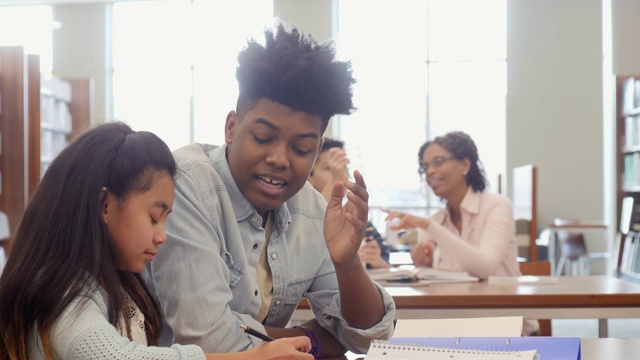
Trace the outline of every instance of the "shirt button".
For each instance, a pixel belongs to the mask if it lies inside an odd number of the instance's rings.
[[[255,296],[258,296],[259,292],[258,294],[258,290],[257,289],[254,293]]]
[[[274,252],[271,256],[272,259],[275,260],[277,259],[277,254],[275,253]]]
[[[253,245],[253,248],[254,250],[258,248],[258,244],[257,243]]]
[[[280,304],[280,300],[276,300],[275,302],[275,306],[279,306]]]
[[[251,218],[251,221],[256,222],[257,220],[257,218],[254,214]]]

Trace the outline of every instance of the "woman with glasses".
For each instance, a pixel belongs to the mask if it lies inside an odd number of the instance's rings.
[[[390,227],[394,230],[420,228],[420,242],[411,249],[411,256],[416,266],[435,267],[446,270],[463,270],[484,280],[491,275],[518,275],[517,248],[515,237],[515,224],[510,200],[504,196],[485,192],[487,182],[475,143],[466,133],[455,131],[436,138],[423,144],[418,153],[419,167],[418,171],[436,195],[446,203],[446,207],[429,218],[421,217],[394,211],[387,211],[386,221],[398,219],[400,222]]]
[[[515,226],[511,201],[505,196],[485,192],[487,182],[475,143],[466,133],[455,131],[438,137],[422,145],[418,154],[419,167],[418,171],[436,195],[446,203],[446,207],[429,218],[425,218],[395,211],[387,211],[386,221],[399,221],[390,229],[397,230],[418,228],[420,232],[420,241],[411,248],[411,257],[416,266],[432,267],[452,271],[465,271],[474,276],[485,279],[491,275],[512,276],[520,275],[517,259],[517,247],[515,237]],[[539,328],[537,321],[525,321],[524,334],[531,334]]]

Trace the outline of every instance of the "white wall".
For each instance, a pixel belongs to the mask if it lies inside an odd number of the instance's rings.
[[[639,39],[640,29],[640,1],[634,0],[612,0],[612,16],[614,20],[612,24],[613,50],[613,73],[621,75],[640,75],[640,43]]]
[[[106,44],[107,5],[103,3],[91,3],[89,4],[75,4],[57,5],[53,7],[54,19],[61,24],[61,28],[54,31],[53,42],[53,74],[60,77],[79,78],[94,78],[94,99],[92,119],[102,123],[110,113],[107,109],[106,100],[107,63]]]
[[[335,6],[337,6],[336,1],[332,0],[274,0],[274,15],[282,19],[287,22],[292,22],[303,30],[312,34],[319,41],[325,41],[333,38],[332,14]]]
[[[516,166],[532,163],[538,167],[538,221],[541,228],[553,221],[555,217],[580,219],[584,221],[604,221],[603,175],[602,92],[602,10],[600,0],[509,0],[508,4],[507,77],[507,164],[508,172]]]

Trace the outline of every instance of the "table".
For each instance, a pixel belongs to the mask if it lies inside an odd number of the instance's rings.
[[[569,319],[588,318],[599,319],[599,337],[604,338],[608,335],[607,318],[640,318],[640,284],[625,281],[614,277],[602,275],[598,276],[560,276],[557,284],[489,284],[484,281],[473,283],[439,284],[417,287],[385,287],[393,297],[397,308],[396,319],[449,318],[508,316],[520,316],[531,319]],[[303,300],[294,313],[292,321],[304,321],[313,317],[307,302]]]
[[[600,339],[581,339],[581,360],[627,360],[637,358],[640,353],[640,339],[616,339],[612,338]],[[351,353],[348,353],[342,357],[328,358],[334,360],[363,360],[365,356]]]

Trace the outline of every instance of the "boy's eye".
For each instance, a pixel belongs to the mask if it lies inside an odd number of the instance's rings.
[[[150,217],[151,221],[152,224],[154,225],[158,224],[158,221],[156,220],[152,217]]]
[[[262,138],[255,135],[254,134],[254,139],[260,144],[265,144],[269,142],[271,140],[267,138]]]
[[[307,150],[304,150],[294,147],[294,151],[299,155],[305,156],[309,154],[311,152]]]

